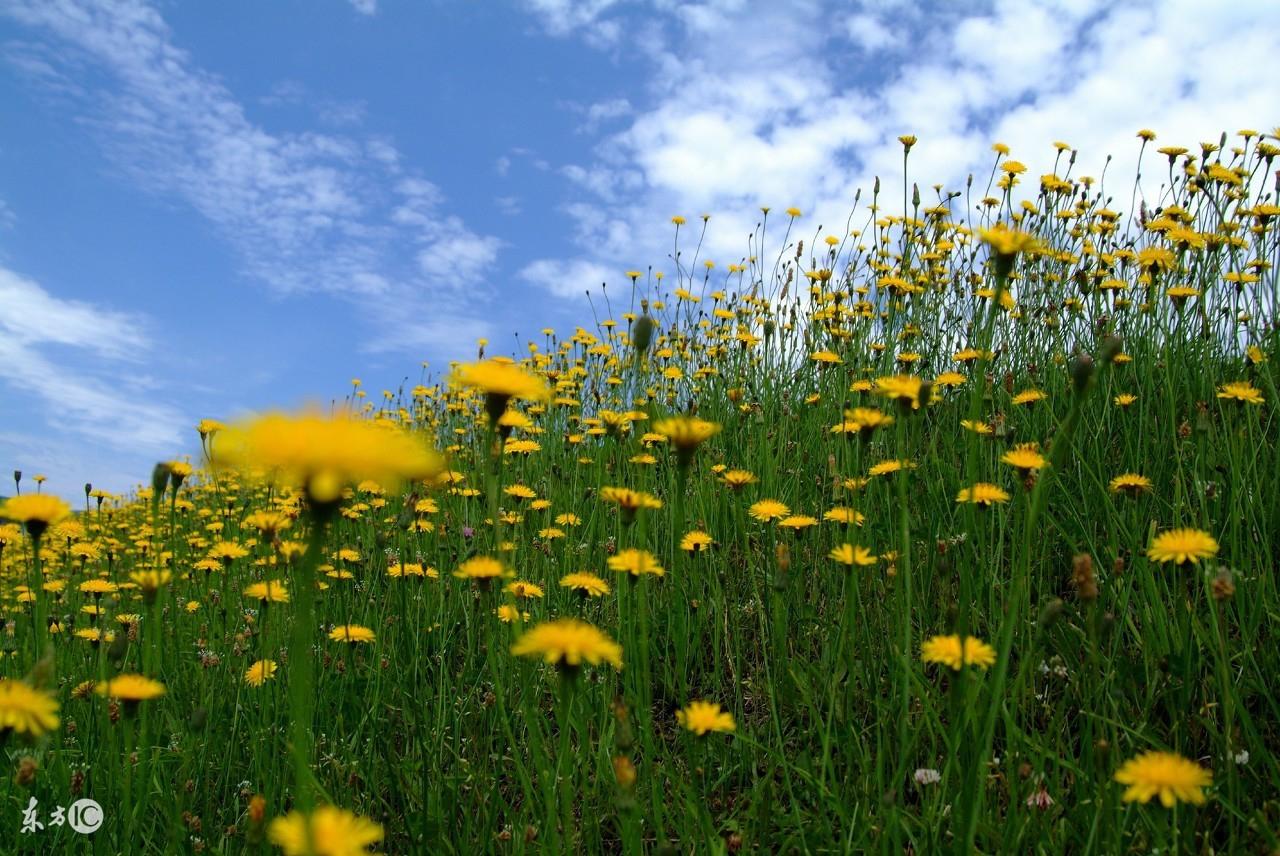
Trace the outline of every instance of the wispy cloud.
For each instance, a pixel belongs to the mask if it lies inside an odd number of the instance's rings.
[[[33,281],[0,266],[0,368],[0,381],[43,402],[45,427],[56,435],[72,432],[97,443],[137,453],[172,453],[181,441],[182,416],[175,407],[155,400],[143,373],[151,344],[142,318],[100,306],[55,297]]]
[[[19,67],[69,100],[93,127],[114,163],[141,188],[184,201],[210,221],[239,254],[245,274],[281,293],[320,292],[355,298],[361,307],[410,303],[429,291],[433,301],[463,312],[462,294],[473,300],[500,245],[495,238],[477,233],[444,209],[443,194],[405,191],[428,183],[408,167],[390,140],[312,131],[289,132],[267,129],[249,120],[240,102],[220,79],[199,67],[187,52],[175,44],[170,29],[156,9],[141,0],[5,0],[0,11],[28,27],[34,36],[56,38],[56,50],[38,41],[23,48]],[[80,70],[90,64],[111,76],[109,86],[89,86]],[[354,3],[366,15],[376,11],[376,2]],[[345,108],[340,123],[350,124],[360,118]],[[268,97],[299,97],[287,88]]]
[[[558,37],[578,35],[598,46],[607,46],[615,44],[623,32],[623,27],[619,21],[605,17],[605,13],[622,3],[618,0],[523,0],[523,4],[539,21],[548,32]]]

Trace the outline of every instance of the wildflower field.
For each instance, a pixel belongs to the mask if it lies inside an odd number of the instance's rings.
[[[121,497],[87,485],[72,509],[30,474],[18,474],[0,526],[0,738],[7,766],[0,794],[0,853],[969,853],[1280,852],[1280,643],[1276,275],[1279,254],[1275,135],[1246,131],[1186,150],[1141,131],[1144,183],[1076,175],[1070,146],[1047,147],[1039,179],[998,144],[989,171],[957,191],[917,186],[904,136],[902,174],[864,192],[844,228],[814,228],[799,210],[764,210],[739,262],[707,261],[698,250],[706,217],[673,217],[671,256],[623,274],[570,336],[545,329],[524,354],[474,354],[410,388],[368,393],[354,380],[341,407],[199,423],[199,454],[158,464],[148,486]],[[88,836],[53,821],[48,809],[83,797],[102,805],[102,825]]]

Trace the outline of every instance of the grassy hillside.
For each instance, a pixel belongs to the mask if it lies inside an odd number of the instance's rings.
[[[859,207],[851,234],[809,233],[801,211],[763,213],[749,255],[726,269],[695,254],[702,222],[673,222],[679,270],[630,274],[627,310],[567,336],[548,334],[513,363],[477,356],[453,375],[382,394],[353,386],[348,415],[279,417],[239,426],[202,423],[202,442],[219,466],[160,467],[151,492],[107,500],[71,521],[47,511],[37,568],[30,533],[0,528],[6,616],[0,718],[13,779],[0,793],[3,852],[303,852],[308,815],[321,852],[352,853],[368,842],[389,853],[728,852],[1258,852],[1278,849],[1278,538],[1276,203],[1263,187],[1278,148],[1254,133],[1221,149],[1145,156],[1170,163],[1165,193],[1130,211],[1069,170],[1066,154],[1040,181],[1002,157],[988,196],[928,197],[904,176],[905,217]],[[83,795],[102,803],[106,822],[90,839],[61,826],[19,834],[31,797],[46,811]],[[44,699],[57,714],[18,718]]]

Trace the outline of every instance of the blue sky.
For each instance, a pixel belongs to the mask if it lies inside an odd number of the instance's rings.
[[[1208,14],[1201,3],[1022,2],[963,4],[612,0],[493,2],[453,0],[267,0],[219,3],[133,0],[0,0],[0,469],[48,473],[51,489],[74,496],[85,481],[120,491],[143,479],[155,460],[196,451],[196,420],[341,397],[356,376],[372,394],[474,355],[477,337],[490,338],[490,352],[511,352],[546,325],[567,334],[591,317],[582,292],[606,280],[621,295],[629,268],[669,269],[670,216],[712,214],[706,254],[723,265],[741,258],[760,205],[802,207],[806,229],[846,222],[856,188],[900,181],[899,133],[916,133],[911,173],[922,184],[961,188],[968,173],[990,170],[992,141],[1001,140],[1037,175],[1048,170],[1059,138],[1081,150],[1079,173],[1098,175],[1108,153],[1117,198],[1129,198],[1139,127],[1157,129],[1161,143],[1189,145],[1247,126],[1270,132],[1280,120],[1280,93],[1257,75],[1280,54],[1280,6],[1272,2],[1228,3]],[[1158,195],[1158,169],[1140,190]]]

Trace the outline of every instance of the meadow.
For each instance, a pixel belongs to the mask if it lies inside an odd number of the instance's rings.
[[[701,255],[706,216],[673,217],[671,256],[597,294],[571,336],[545,329],[519,354],[475,353],[408,388],[370,392],[356,379],[332,407],[199,423],[200,456],[159,463],[147,487],[114,496],[91,485],[71,508],[31,474],[18,474],[0,526],[0,740],[8,766],[0,793],[0,853],[1017,853],[1280,852],[1280,751],[1277,454],[1277,134],[1249,131],[1183,149],[1139,132],[1143,181],[1074,175],[1075,151],[1055,143],[1039,177],[997,143],[990,170],[954,193],[917,185],[903,137],[903,173],[864,193],[843,229],[810,225],[801,210],[764,210],[742,258],[731,264]],[[85,797],[102,806],[101,827],[84,835],[51,812]]]

